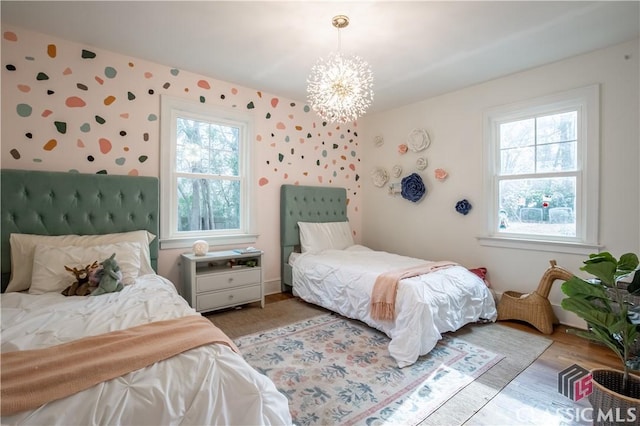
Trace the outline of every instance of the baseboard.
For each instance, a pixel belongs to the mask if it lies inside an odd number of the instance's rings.
[[[267,295],[281,293],[281,283],[280,279],[276,280],[265,281],[264,284],[264,291],[265,295]]]

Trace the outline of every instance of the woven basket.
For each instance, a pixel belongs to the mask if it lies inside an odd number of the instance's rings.
[[[623,395],[618,392],[622,389],[623,373],[620,371],[608,369],[595,369],[591,371],[592,375],[593,392],[588,397],[593,409],[593,425],[618,425],[622,424],[635,425],[640,425],[640,377],[632,375],[629,376],[630,396]]]
[[[532,325],[544,334],[549,334],[553,333],[553,325],[558,323],[557,318],[548,299],[548,297],[552,284],[557,280],[568,280],[574,275],[557,265],[555,260],[550,260],[550,267],[546,270],[541,279],[537,288],[534,292],[525,294],[513,291],[507,291],[503,293],[497,307],[498,315],[498,320],[517,320],[524,321]]]
[[[527,322],[544,334],[551,334],[553,331],[553,325],[559,323],[555,315],[548,299],[542,296],[535,291],[531,293],[525,294],[513,291],[506,291],[502,295],[497,308],[499,320],[518,320]]]

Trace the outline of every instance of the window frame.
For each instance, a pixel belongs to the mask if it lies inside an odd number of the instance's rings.
[[[588,254],[602,247],[598,243],[599,207],[600,93],[599,84],[589,86],[489,109],[485,112],[483,118],[485,167],[484,190],[486,203],[485,214],[485,235],[477,237],[481,245],[489,246],[582,254]],[[498,233],[500,153],[499,125],[506,122],[558,113],[577,109],[578,115],[577,138],[577,171],[569,173],[576,175],[576,237],[566,237],[526,234]],[[528,178],[560,177],[568,172],[524,174]]]
[[[251,113],[200,103],[185,99],[161,95],[160,164],[160,248],[166,249],[191,247],[195,240],[205,240],[212,246],[255,243],[257,238],[253,173],[253,160],[254,118]],[[176,172],[177,118],[184,118],[240,128],[239,153],[240,209],[240,228],[236,230],[215,230],[177,231],[178,211],[177,182],[179,177],[184,177],[184,173]]]

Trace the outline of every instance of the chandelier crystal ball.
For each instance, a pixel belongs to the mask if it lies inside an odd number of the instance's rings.
[[[343,123],[353,121],[366,112],[373,99],[373,74],[367,62],[356,56],[346,56],[338,52],[333,52],[326,58],[321,58],[313,67],[307,82],[308,99],[313,110],[317,112],[324,120]]]
[[[333,52],[325,58],[320,58],[316,64],[312,67],[310,75],[307,80],[307,85],[308,100],[313,110],[326,121],[343,123],[355,121],[358,117],[364,114],[373,101],[373,74],[368,63],[356,55],[343,55],[339,48],[337,52]],[[333,18],[333,25],[340,30],[348,25],[348,18],[342,14]]]

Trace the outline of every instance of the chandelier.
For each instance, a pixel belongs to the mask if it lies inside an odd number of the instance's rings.
[[[373,99],[373,74],[367,62],[355,55],[349,56],[343,55],[340,50],[340,29],[345,28],[349,23],[349,17],[339,14],[332,19],[333,26],[338,29],[338,51],[331,53],[325,58],[321,58],[312,68],[307,83],[308,100],[312,108],[322,118],[327,121],[343,123],[355,121],[359,116],[363,115],[371,104]]]

